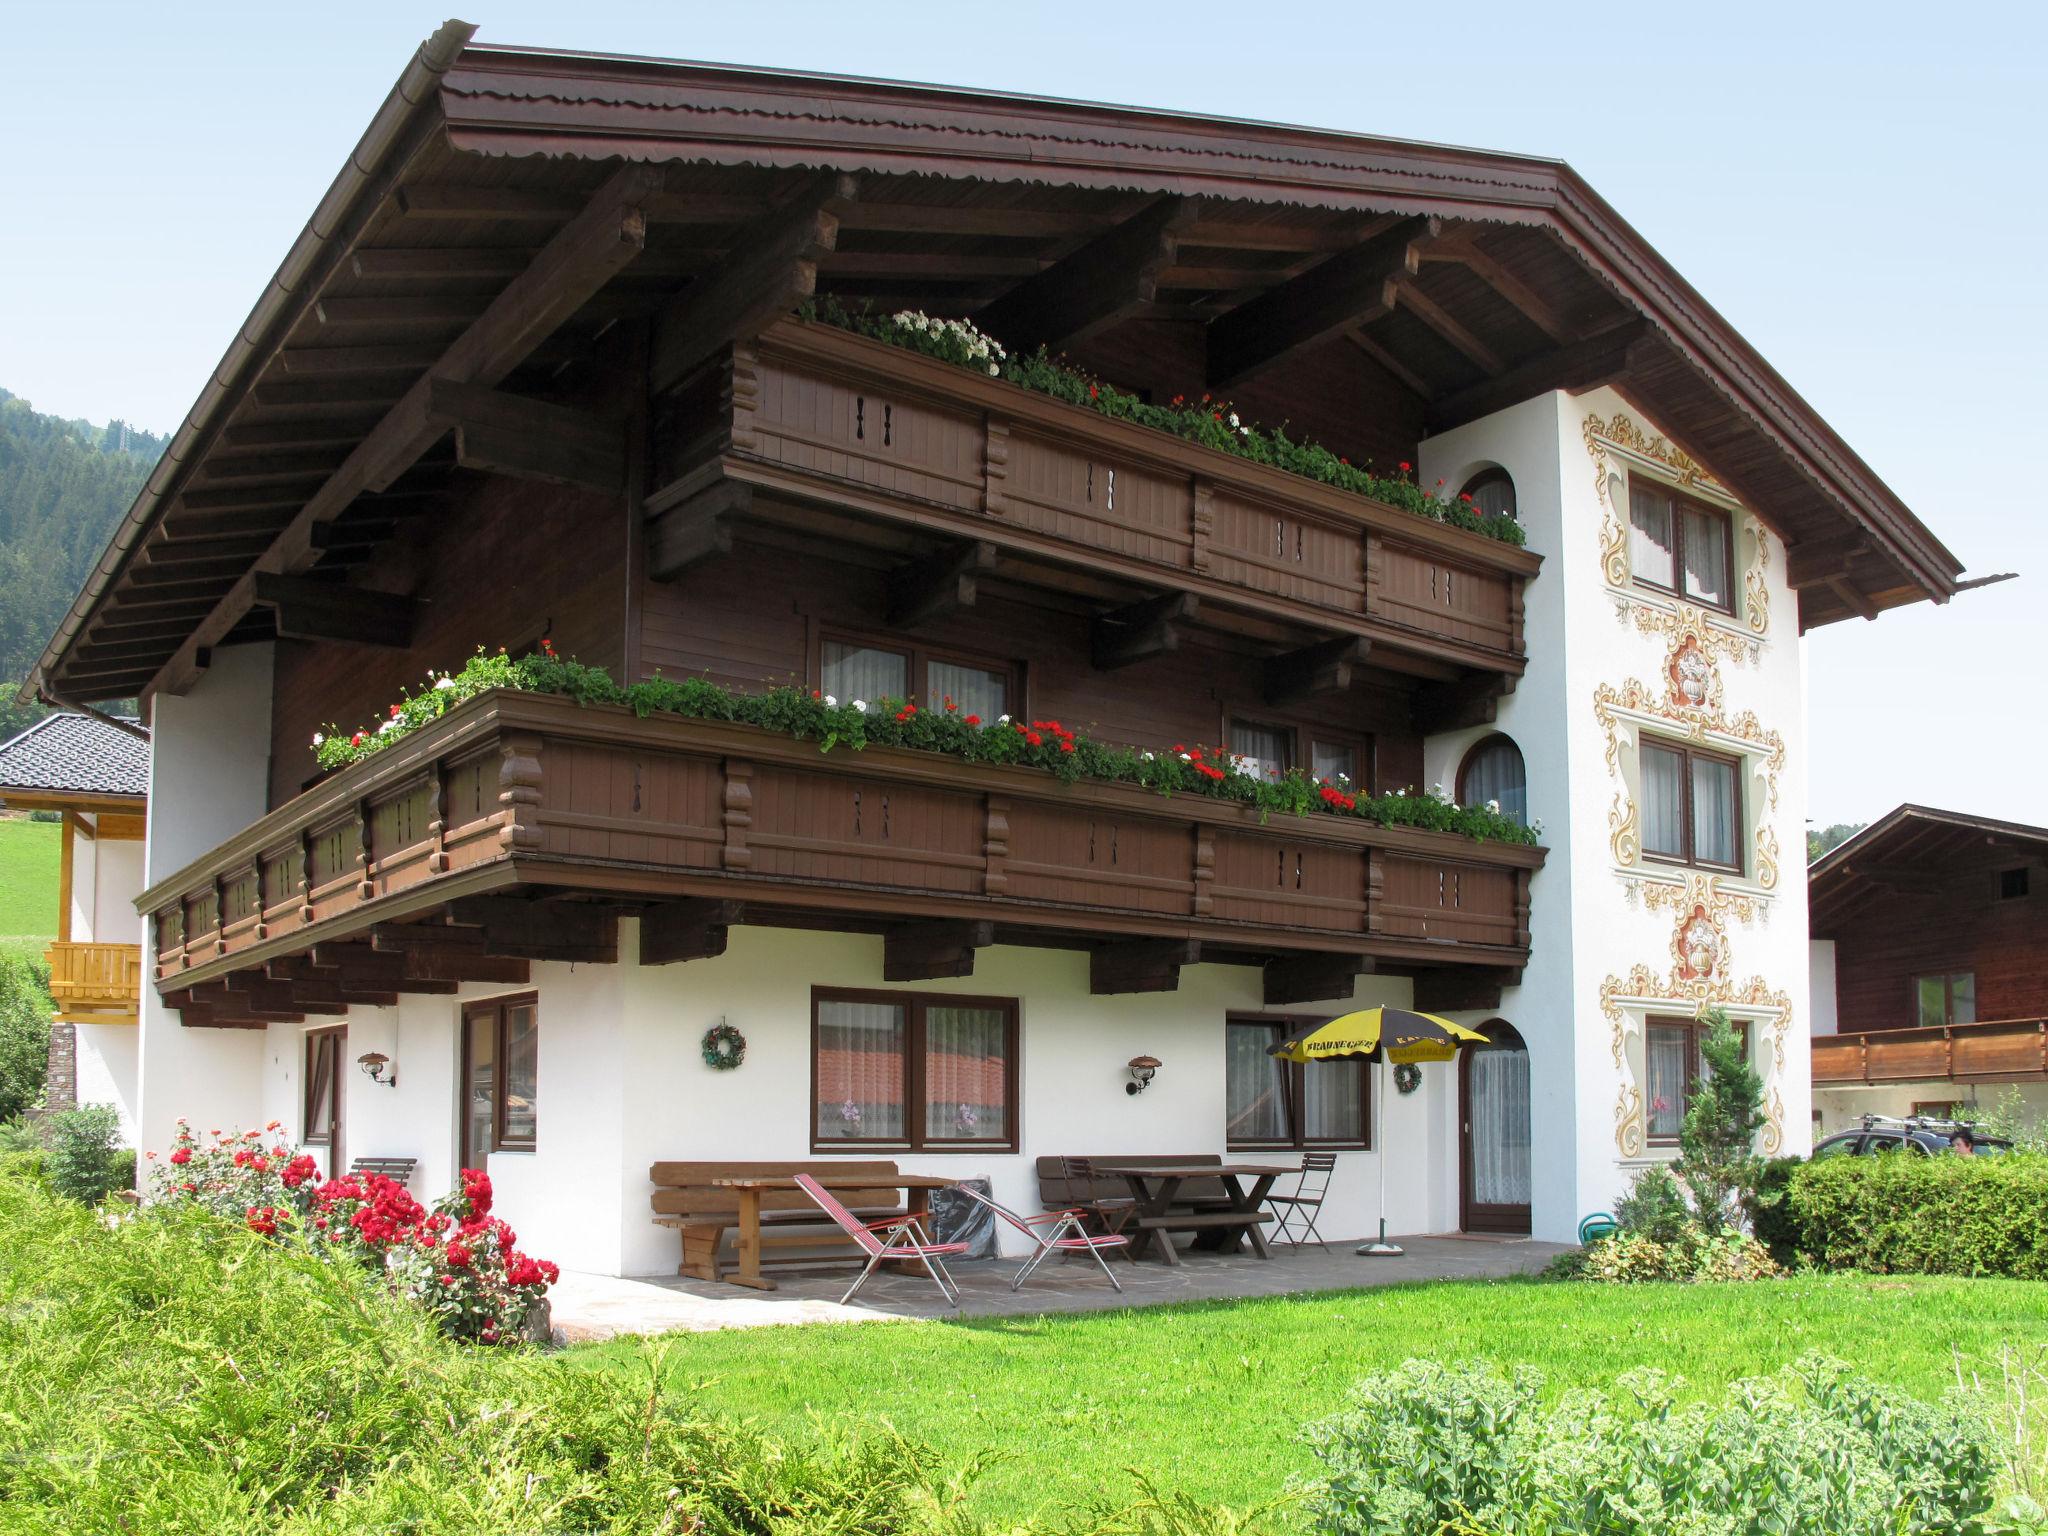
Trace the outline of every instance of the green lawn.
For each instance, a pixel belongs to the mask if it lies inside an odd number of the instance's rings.
[[[24,817],[0,817],[0,937],[55,938],[60,858],[60,827],[57,823],[33,822]]]
[[[848,1425],[883,1420],[961,1465],[983,1452],[1002,1455],[980,1484],[979,1506],[987,1516],[1015,1520],[1046,1506],[1131,1493],[1131,1470],[1190,1497],[1245,1506],[1265,1501],[1312,1461],[1295,1436],[1303,1423],[1335,1409],[1354,1378],[1414,1356],[1483,1357],[1538,1367],[1553,1387],[1608,1384],[1619,1371],[1649,1364],[1684,1376],[1691,1394],[1716,1394],[1730,1380],[1774,1371],[1813,1348],[1912,1394],[1934,1398],[1954,1381],[1955,1358],[1992,1369],[2001,1344],[2048,1347],[2048,1287],[2024,1282],[1828,1277],[1742,1285],[1613,1287],[1524,1281],[1443,1283],[1241,1302],[946,1324],[887,1323],[745,1330],[590,1346],[567,1357],[572,1364],[645,1373],[649,1352],[664,1350],[672,1385],[690,1389],[710,1411],[750,1416],[768,1429],[803,1436],[815,1420]]]

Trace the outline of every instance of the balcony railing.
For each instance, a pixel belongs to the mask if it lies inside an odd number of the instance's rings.
[[[1308,480],[829,327],[786,320],[734,354],[724,377],[678,393],[659,414],[651,511],[658,517],[653,568],[706,549],[703,522],[733,515],[732,483],[997,547],[1024,562],[1081,568],[1261,616],[1362,638],[1436,662],[1513,675],[1523,671],[1523,588],[1542,562],[1530,552]]]
[[[1435,966],[1458,962],[1514,970],[1528,958],[1528,883],[1545,850],[1327,816],[1260,818],[1237,804],[1103,784],[1063,785],[1045,772],[882,748],[835,752],[749,727],[655,715],[499,690],[471,700],[375,757],[333,775],[144,894],[139,904],[154,917],[154,976],[165,989],[188,986],[454,899],[517,883],[602,892],[628,901],[703,896],[744,899],[751,921],[773,923],[776,911],[847,915],[852,922],[964,917],[1081,935],[1201,939],[1233,952],[1369,954]]]
[[[55,1016],[60,1022],[135,1023],[138,1017],[142,971],[142,948],[136,944],[60,942],[53,943],[45,954],[51,971],[51,993],[56,1005]]]
[[[1919,1081],[1982,1081],[2048,1077],[2048,1020],[2024,1019],[1905,1029],[1874,1029],[1814,1037],[1811,1050],[1812,1078],[1815,1087]]]

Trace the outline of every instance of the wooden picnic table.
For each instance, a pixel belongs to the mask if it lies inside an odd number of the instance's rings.
[[[776,1282],[762,1273],[761,1199],[765,1192],[787,1192],[801,1189],[793,1176],[765,1177],[720,1178],[709,1181],[715,1186],[734,1189],[740,1197],[736,1224],[737,1272],[722,1277],[731,1283],[761,1290],[776,1290]],[[900,1173],[892,1175],[810,1175],[833,1194],[872,1192],[878,1190],[905,1190],[907,1219],[919,1221],[929,1231],[929,1195],[932,1190],[951,1187],[958,1180],[936,1176]]]
[[[1271,1256],[1259,1227],[1271,1217],[1259,1209],[1277,1178],[1300,1173],[1300,1167],[1258,1164],[1163,1166],[1133,1162],[1095,1165],[1098,1173],[1124,1179],[1131,1192],[1136,1212],[1126,1225],[1137,1232],[1130,1252],[1135,1259],[1154,1249],[1169,1266],[1179,1262],[1170,1234],[1177,1231],[1214,1231],[1222,1252],[1234,1252],[1247,1237],[1256,1256],[1263,1261]],[[1226,1209],[1172,1210],[1185,1182],[1214,1178],[1221,1184],[1229,1201]],[[1248,1191],[1244,1181],[1253,1180]]]

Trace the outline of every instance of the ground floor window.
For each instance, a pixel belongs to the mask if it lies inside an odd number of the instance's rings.
[[[538,1008],[534,993],[470,1003],[463,1012],[463,1055],[460,1087],[463,1167],[483,1168],[491,1151],[531,1151],[536,1144],[537,1120]]]
[[[1973,972],[1916,976],[1913,983],[1919,1023],[1923,1028],[1975,1022],[1975,980]]]
[[[906,993],[816,989],[813,993],[813,1150],[820,1151],[883,1148],[910,1150],[1015,1150],[1018,1134],[1018,1009],[1015,1000]]]
[[[1324,1148],[1363,1149],[1370,1145],[1370,1081],[1366,1062],[1359,1060],[1303,1064],[1284,1062],[1268,1052],[1287,1036],[1320,1021],[1276,1016],[1245,1016],[1226,1020],[1226,1135],[1229,1148]]]
[[[340,1146],[342,1120],[342,1077],[346,1027],[312,1030],[306,1037],[304,1121],[304,1143],[309,1146],[329,1148],[331,1155]],[[330,1173],[338,1175],[342,1170],[330,1166]]]
[[[1646,1052],[1648,1087],[1647,1139],[1651,1144],[1676,1145],[1679,1137],[1687,1102],[1706,1069],[1699,1045],[1711,1030],[1706,1022],[1694,1019],[1652,1017],[1646,1021]],[[1734,1027],[1747,1048],[1749,1036],[1747,1023],[1737,1022]]]

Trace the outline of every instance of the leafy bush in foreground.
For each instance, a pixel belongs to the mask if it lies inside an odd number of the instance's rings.
[[[1803,1165],[1792,1172],[1786,1197],[1801,1249],[1826,1267],[1880,1273],[1908,1273],[2048,1279],[2048,1155],[2016,1152],[2000,1156],[1924,1156],[1908,1153],[1826,1158]]]
[[[885,1536],[961,1529],[960,1486],[941,1477],[924,1454],[883,1433],[859,1442],[777,1443],[749,1428],[711,1423],[663,1387],[659,1362],[643,1377],[570,1369],[543,1356],[463,1351],[357,1265],[325,1263],[187,1204],[110,1222],[26,1179],[0,1179],[0,1415],[9,1454],[0,1457],[0,1528],[145,1535],[220,1531],[311,1532],[694,1532],[699,1536],[830,1531],[835,1536]]]
[[[1492,1364],[1447,1365],[1417,1360],[1360,1384],[1347,1411],[1309,1431],[1324,1471],[1309,1492],[1314,1528],[1338,1536],[1630,1536],[1647,1531],[1705,1536],[1860,1536],[1877,1532],[1958,1536],[1984,1531],[1999,1463],[1982,1426],[1957,1402],[1935,1407],[1885,1391],[1836,1364],[1809,1357],[1787,1378],[1738,1382],[1721,1405],[1679,1408],[1662,1373],[1638,1372],[1621,1377],[1619,1397],[1581,1389],[1544,1408],[1541,1377],[1524,1369],[1507,1378]]]
[[[45,1091],[53,1005],[48,991],[49,973],[43,955],[10,942],[0,944],[0,1121],[10,1121],[41,1101]]]
[[[121,1127],[117,1110],[112,1105],[88,1104],[50,1115],[43,1126],[47,1148],[43,1168],[53,1190],[87,1205],[97,1204],[115,1190],[134,1188],[135,1156],[120,1145]]]

